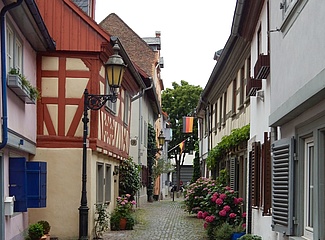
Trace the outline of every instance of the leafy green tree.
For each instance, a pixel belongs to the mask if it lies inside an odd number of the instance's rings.
[[[182,116],[195,116],[194,112],[198,104],[202,88],[199,86],[190,85],[187,81],[181,80],[181,84],[174,82],[172,84],[173,88],[167,88],[162,94],[162,108],[168,115],[170,119],[172,131],[172,138],[169,143],[168,150],[169,148],[168,157],[175,159],[177,176],[177,185],[179,190],[180,184],[180,169],[184,162],[185,154],[189,152],[194,150],[194,143],[198,140],[197,121],[194,117],[193,129],[193,133],[183,133],[183,121]],[[183,152],[180,151],[179,144],[186,139]]]

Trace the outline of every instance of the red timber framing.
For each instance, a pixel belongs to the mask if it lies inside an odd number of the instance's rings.
[[[42,90],[43,78],[57,78],[57,84],[53,90],[58,92],[54,94],[42,95],[37,105],[37,147],[52,148],[82,148],[82,134],[80,134],[80,126],[82,126],[83,108],[83,89],[87,87],[90,94],[103,94],[100,90],[101,81],[105,87],[104,79],[99,73],[102,66],[113,53],[110,35],[97,25],[95,21],[88,16],[77,6],[71,0],[54,0],[48,1],[36,0],[39,10],[51,36],[56,43],[56,52],[48,52],[40,53],[37,57],[37,87]],[[97,111],[90,111],[89,118],[89,147],[94,150],[99,151],[117,158],[128,158],[129,144],[130,124],[123,123],[124,90],[131,96],[135,95],[140,89],[139,84],[131,72],[128,67],[125,73],[120,91],[117,112],[113,115],[106,106]],[[52,70],[42,70],[43,59],[43,58],[50,57],[58,58],[58,69]],[[74,70],[66,68],[67,59],[81,59],[86,68]],[[67,97],[68,87],[74,87],[66,83],[68,79],[76,79],[73,84],[75,87],[73,96]],[[78,79],[84,79],[89,79],[87,83],[83,80],[79,84]],[[73,108],[76,112],[70,111],[67,117],[68,108]]]
[[[67,98],[66,78],[88,78],[89,80],[86,86],[91,94],[100,94],[99,89],[99,81],[104,82],[104,78],[98,74],[101,67],[101,62],[97,57],[90,54],[84,55],[75,54],[72,56],[69,54],[55,54],[49,55],[42,55],[38,56],[38,87],[42,90],[42,78],[58,77],[58,90],[57,97],[50,97],[42,96],[37,106],[37,123],[38,129],[37,146],[51,148],[77,148],[82,146],[82,136],[76,136],[76,132],[83,116],[83,91],[80,92],[80,98]],[[130,123],[126,126],[123,121],[123,115],[122,106],[120,106],[116,115],[112,114],[104,107],[97,111],[91,111],[90,115],[89,134],[89,147],[94,150],[100,148],[120,157],[127,157],[129,145],[129,129]],[[90,71],[70,70],[66,70],[66,59],[73,57],[81,59]],[[42,58],[46,56],[51,57],[58,57],[59,61],[58,70],[41,70]],[[78,106],[69,126],[67,126],[66,115],[67,106]],[[49,106],[57,106],[57,116],[50,116]],[[123,105],[124,102],[123,95],[119,94],[119,102]],[[126,78],[130,78],[131,74],[126,74]],[[55,126],[54,120],[57,122],[57,129]]]

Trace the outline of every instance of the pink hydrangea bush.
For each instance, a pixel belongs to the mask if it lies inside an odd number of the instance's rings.
[[[201,209],[201,203],[205,201],[205,197],[210,193],[212,188],[216,185],[216,181],[211,179],[201,177],[201,178],[197,179],[197,181],[191,184],[186,188],[185,193],[185,197],[184,202],[186,207],[186,211],[190,213],[198,213]]]

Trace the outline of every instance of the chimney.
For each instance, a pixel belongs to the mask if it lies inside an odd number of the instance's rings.
[[[156,38],[160,38],[161,34],[161,32],[160,31],[156,31],[155,34],[156,34]]]

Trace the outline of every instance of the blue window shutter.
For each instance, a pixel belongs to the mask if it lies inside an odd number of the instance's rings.
[[[15,196],[14,208],[14,212],[27,212],[27,187],[26,182],[27,184],[26,173],[26,159],[24,158],[9,158],[9,195],[11,196]]]
[[[273,154],[272,158],[273,164],[273,169],[272,173],[273,177],[272,186],[272,230],[283,233],[286,235],[292,235],[294,226],[293,221],[293,202],[294,194],[293,190],[294,164],[294,138],[289,139],[282,139],[275,141],[272,145],[272,150]]]
[[[27,207],[30,208],[37,208],[46,207],[46,185],[47,167],[46,162],[27,162],[26,165],[27,171],[26,169],[27,175]]]

